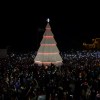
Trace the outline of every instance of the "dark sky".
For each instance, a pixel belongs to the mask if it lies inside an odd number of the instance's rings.
[[[96,8],[92,6],[82,6],[81,8],[81,5],[77,7],[75,6],[66,7],[66,9],[62,8],[58,6],[58,10],[56,7],[56,6],[52,8],[52,7],[47,9],[47,6],[43,8],[45,9],[40,8],[43,6],[38,6],[34,8],[33,7],[31,3],[31,5],[27,5],[27,4],[23,6],[22,5],[18,6],[12,5],[14,6],[8,6],[4,9],[2,10],[1,15],[1,30],[0,35],[1,33],[0,40],[0,47],[2,48],[8,46],[8,45],[12,47],[12,48],[21,49],[25,48],[26,49],[31,49],[36,50],[39,48],[39,44],[42,38],[43,33],[46,25],[46,19],[49,17],[51,21],[50,22],[51,28],[52,26],[52,31],[58,44],[59,49],[62,50],[62,51],[67,49],[68,48],[78,48],[82,47],[82,43],[85,42],[91,43],[91,39],[93,38],[100,37],[100,18],[98,10],[100,8]]]

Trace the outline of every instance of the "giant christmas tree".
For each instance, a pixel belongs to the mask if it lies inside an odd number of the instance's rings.
[[[47,19],[47,23],[43,37],[42,41],[41,41],[39,49],[35,58],[34,61],[36,63],[39,65],[43,65],[41,64],[46,65],[51,65],[52,64],[57,65],[61,65],[62,63],[62,59],[59,53],[59,51],[56,45],[57,45],[56,40],[55,42],[54,36],[51,30],[50,24],[49,23],[49,19]]]

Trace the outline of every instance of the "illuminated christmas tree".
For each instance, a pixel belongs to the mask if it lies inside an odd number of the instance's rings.
[[[34,62],[38,64],[39,65],[43,65],[41,64],[46,65],[52,65],[50,64],[58,65],[58,66],[62,64],[62,59],[59,53],[59,51],[57,47],[57,44],[54,38],[54,36],[51,30],[51,28],[49,22],[51,20],[47,19],[47,23],[43,37],[42,42],[41,40],[40,46],[35,59],[34,58]]]

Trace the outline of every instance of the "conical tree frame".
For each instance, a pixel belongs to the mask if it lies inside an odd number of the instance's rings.
[[[39,65],[49,65],[53,64],[58,66],[61,65],[63,60],[62,59],[59,53],[59,51],[57,47],[57,44],[54,38],[54,36],[51,30],[51,28],[49,22],[48,22],[46,26],[42,41],[41,40],[40,46],[38,50],[37,54],[34,60],[34,62],[38,64]]]

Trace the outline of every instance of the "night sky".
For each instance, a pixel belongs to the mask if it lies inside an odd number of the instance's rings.
[[[0,45],[1,48],[5,48],[8,46],[17,50],[25,49],[29,50],[29,49],[37,50],[42,39],[42,38],[45,28],[47,22],[46,21],[47,18],[50,18],[50,23],[52,30],[53,33],[58,44],[58,48],[62,51],[64,51],[70,48],[82,48],[82,43],[84,42],[91,43],[92,38],[99,38],[100,36],[100,18],[98,10],[100,8],[95,8],[94,10],[93,6],[84,6],[86,7],[80,5],[80,7],[73,6],[73,8],[69,7],[63,8],[58,7],[59,9],[52,8],[52,7],[47,9],[47,5],[43,8],[45,9],[41,9],[42,6],[40,6],[40,8],[36,10],[35,11],[36,7],[34,9],[32,5],[25,5],[24,6],[20,5],[20,7],[18,6],[12,5],[14,6],[8,6],[4,9],[2,10],[1,19]]]

